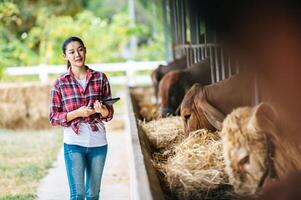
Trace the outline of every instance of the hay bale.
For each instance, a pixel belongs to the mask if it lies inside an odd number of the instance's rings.
[[[180,117],[168,117],[166,118],[162,118],[148,122],[143,121],[139,121],[139,124],[142,129],[146,135],[152,147],[156,149],[167,148],[171,146],[183,138],[184,138],[184,130],[183,123]]]
[[[24,104],[20,103],[21,104],[9,103],[1,103],[0,106],[1,119],[0,120],[0,127],[4,127],[12,129],[14,126],[20,124],[21,121],[25,118],[26,118],[26,107]]]
[[[50,125],[48,121],[51,84],[29,83],[15,83],[9,84],[0,84],[0,111],[1,115],[0,122],[0,128],[4,128],[17,130],[24,129],[43,129],[50,128]]]
[[[173,153],[168,150],[167,154],[170,155],[167,159],[165,163],[155,163],[155,167],[163,174],[163,181],[166,182],[172,193],[176,194],[177,198],[182,199],[227,199],[231,193],[227,194],[227,190],[223,189],[224,185],[228,184],[228,177],[224,170],[225,165],[222,153],[222,144],[219,136],[215,133],[210,132],[204,129],[190,133],[190,135],[179,144],[174,147]]]

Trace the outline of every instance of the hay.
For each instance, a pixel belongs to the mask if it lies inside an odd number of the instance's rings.
[[[155,154],[154,163],[155,168],[163,175],[164,182],[168,185],[171,192],[175,194],[180,199],[228,199],[231,194],[222,187],[228,184],[228,178],[224,170],[225,165],[222,153],[222,144],[218,135],[203,129],[192,133],[184,140],[179,144],[175,146],[173,150],[169,150],[159,156]]]
[[[51,84],[27,83],[20,83],[16,84],[15,83],[11,84],[0,84],[0,111],[1,115],[0,122],[0,128],[12,129],[16,130],[25,129],[46,129],[51,127],[48,120],[49,110],[50,94]]]
[[[154,91],[152,87],[144,87],[140,88],[135,88],[131,89],[131,96],[133,97],[137,104],[139,112],[139,116],[142,120],[149,121],[156,119],[157,119],[160,117],[159,108],[157,104],[156,105],[156,100],[154,97]]]
[[[149,121],[158,119],[160,115],[159,111],[159,107],[157,105],[153,104],[138,103],[138,105],[140,108],[140,109],[139,113],[142,119],[146,121]]]
[[[183,123],[180,117],[168,117],[166,118],[162,118],[148,122],[145,122],[139,121],[139,124],[146,135],[152,147],[156,149],[167,148],[171,147],[173,145],[179,141],[184,138],[184,132]]]
[[[0,127],[10,127],[12,123],[13,124],[17,124],[21,121],[26,117],[26,108],[24,104],[20,104],[20,105],[13,103],[1,103],[0,106],[1,119],[0,122]]]

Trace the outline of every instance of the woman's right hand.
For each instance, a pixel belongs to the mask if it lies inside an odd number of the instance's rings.
[[[92,109],[87,106],[83,106],[77,109],[78,117],[87,117],[91,115],[96,113],[95,110]]]

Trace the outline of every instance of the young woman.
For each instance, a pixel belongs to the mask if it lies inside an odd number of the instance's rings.
[[[112,106],[103,105],[100,101],[111,97],[110,85],[105,74],[88,68],[85,64],[86,53],[86,49],[82,40],[76,37],[70,37],[64,41],[62,47],[63,55],[67,63],[67,72],[58,78],[54,83],[51,93],[51,101],[49,118],[52,125],[59,125],[64,127],[64,155],[70,191],[70,200],[85,200],[95,200],[99,199],[100,187],[102,175],[107,153],[107,144],[105,127],[103,121],[108,121],[112,119],[114,110]]]

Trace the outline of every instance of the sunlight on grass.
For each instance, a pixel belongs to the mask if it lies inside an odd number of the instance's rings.
[[[52,165],[62,144],[62,134],[61,129],[53,129],[45,131],[27,131],[17,132],[0,129],[0,182],[0,200],[23,200],[34,199],[36,193],[36,189],[39,183],[40,179],[46,175],[47,171]]]

